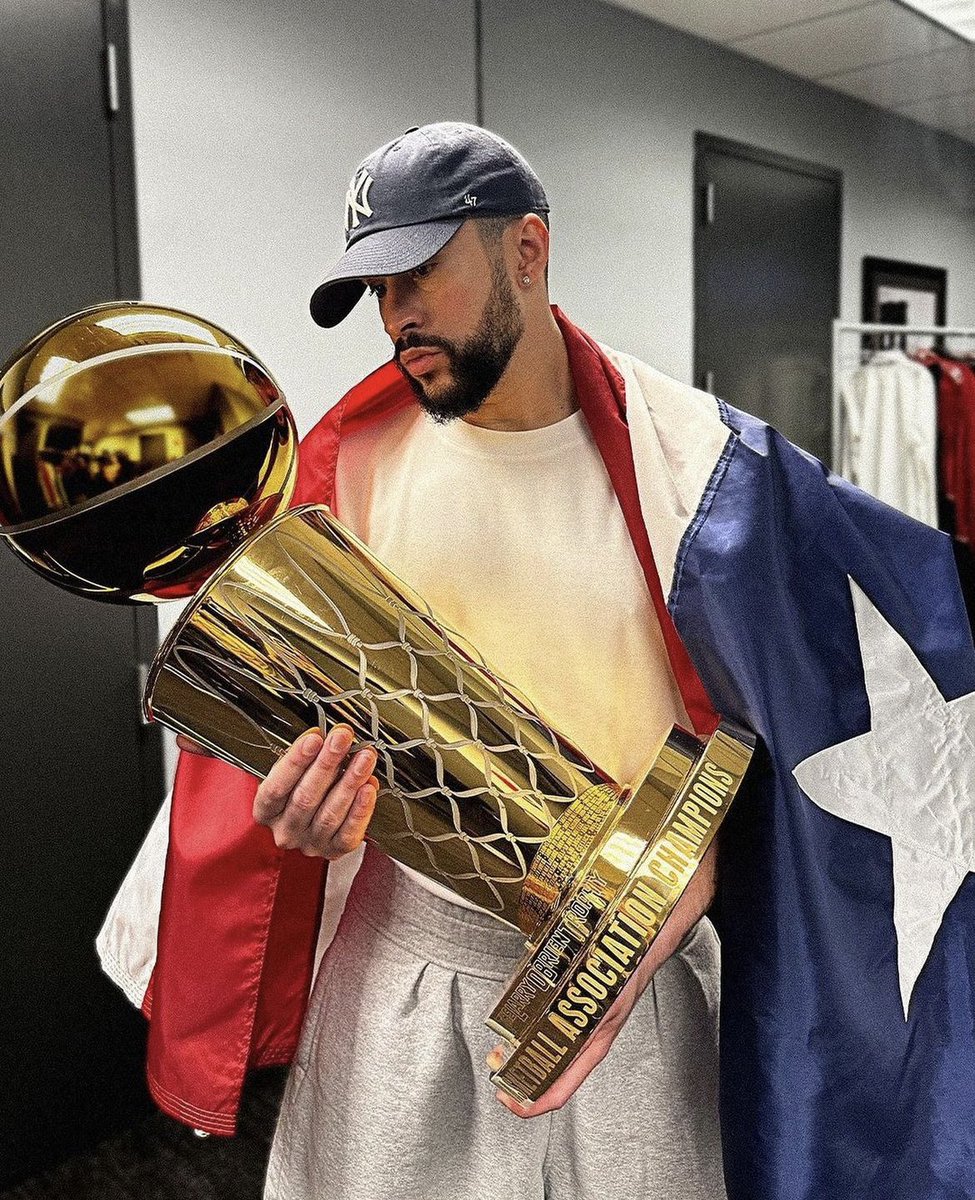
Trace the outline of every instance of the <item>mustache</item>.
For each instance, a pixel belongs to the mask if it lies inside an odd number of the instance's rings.
[[[399,339],[394,344],[394,358],[398,362],[402,353],[409,349],[422,348],[438,348],[448,354],[455,354],[455,346],[449,340],[431,335],[422,335],[418,333],[411,333]]]

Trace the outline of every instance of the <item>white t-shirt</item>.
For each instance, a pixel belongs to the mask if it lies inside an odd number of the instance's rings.
[[[550,426],[530,431],[496,431],[456,420],[442,426],[414,406],[377,425],[343,439],[336,477],[335,514],[432,607],[435,613],[475,645],[495,672],[525,693],[548,721],[620,783],[628,783],[659,748],[673,723],[689,724],[673,677],[653,604],[612,485],[581,409]],[[410,870],[410,875],[436,894],[467,903],[424,876]]]

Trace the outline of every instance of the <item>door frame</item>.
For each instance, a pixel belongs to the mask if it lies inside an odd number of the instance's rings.
[[[105,51],[103,66],[106,82],[104,101],[108,126],[115,251],[115,299],[142,299],[138,233],[128,0],[100,0]],[[160,728],[144,724],[141,730],[142,808],[147,825],[158,809],[165,787],[163,740]],[[148,676],[150,663],[159,645],[158,615],[154,606],[136,605],[133,609],[133,650],[136,674],[135,691],[139,695]],[[115,46],[116,92],[117,108],[113,112],[110,98],[108,48],[110,44]]]

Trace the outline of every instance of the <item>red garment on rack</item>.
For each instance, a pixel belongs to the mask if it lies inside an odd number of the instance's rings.
[[[915,359],[933,370],[937,383],[937,405],[939,440],[939,482],[942,493],[952,503],[954,512],[954,536],[960,541],[975,545],[975,371],[968,363],[933,353],[929,350],[920,350],[914,355]]]

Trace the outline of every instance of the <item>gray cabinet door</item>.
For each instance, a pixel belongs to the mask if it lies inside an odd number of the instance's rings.
[[[0,1140],[0,1188],[88,1145],[147,1111],[143,1066],[143,1020],[99,971],[92,943],[106,909],[162,797],[160,730],[141,726],[138,710],[138,663],[153,652],[156,613],[81,600],[52,589],[0,546]],[[117,0],[0,0],[0,280],[0,360],[25,337],[69,311],[122,294],[137,294],[130,118],[128,114],[125,9]],[[119,110],[110,113],[105,71],[105,40],[114,40],[119,64]]]

